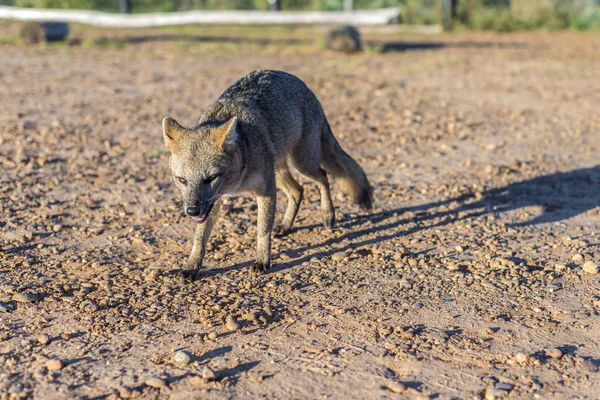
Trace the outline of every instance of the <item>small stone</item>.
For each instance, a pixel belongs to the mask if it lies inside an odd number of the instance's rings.
[[[161,274],[161,270],[156,268],[151,270],[150,270],[146,277],[146,281],[153,281],[157,279]]]
[[[273,311],[270,306],[265,306],[263,309],[263,310],[266,314],[269,317],[273,317],[274,315]]]
[[[12,394],[13,393],[15,394],[23,391],[23,387],[22,384],[17,382],[18,383],[15,383],[9,388],[8,393]]]
[[[119,396],[124,399],[128,399],[133,397],[134,395],[134,390],[133,392],[130,388],[124,387],[123,387],[119,389]]]
[[[389,328],[384,328],[380,330],[381,335],[386,336],[391,335],[393,331]]]
[[[39,334],[36,338],[39,344],[45,345],[49,343],[50,341],[50,339],[48,335],[42,334],[40,336]]]
[[[386,386],[389,390],[395,393],[401,393],[405,391],[406,391],[407,387],[403,383],[397,382],[388,382]]]
[[[566,265],[564,264],[555,264],[555,269],[558,273],[559,272],[566,270]]]
[[[334,261],[340,261],[344,259],[348,256],[348,253],[346,252],[337,252],[333,254],[332,253],[331,259]]]
[[[460,253],[464,252],[464,248],[462,246],[458,245],[456,246],[455,247],[455,251]]]
[[[235,319],[235,318],[232,317],[228,317],[225,325],[228,330],[231,331],[237,331],[240,327],[240,326]]]
[[[594,274],[592,275],[598,274],[600,267],[600,265],[597,264],[593,261],[588,261],[583,264],[583,271],[589,274]]]
[[[204,378],[196,376],[190,378],[190,381],[193,385],[198,386],[202,386],[209,382],[208,381],[208,380]]]
[[[52,360],[48,360],[45,365],[46,365],[46,368],[50,371],[57,371],[62,369],[63,368],[63,364],[61,360],[57,360],[56,359]]]
[[[491,388],[486,390],[485,396],[485,400],[494,400],[500,398],[508,396],[508,392],[504,390],[495,388]]]
[[[528,362],[530,358],[529,355],[526,354],[521,352],[518,352],[515,357],[516,361],[521,364],[526,363]]]
[[[408,282],[410,281],[403,280],[399,282],[401,286],[407,289],[413,288],[412,287],[412,283]]]
[[[208,381],[213,381],[217,379],[218,377],[214,370],[207,366],[204,366],[203,370],[202,371],[202,378],[207,380]]]
[[[572,261],[582,261],[583,259],[583,255],[578,253],[572,256]]]
[[[563,356],[563,352],[559,349],[555,349],[557,348],[553,349],[550,349],[545,351],[545,354],[547,357],[559,359],[560,358]]]
[[[510,391],[512,390],[514,386],[512,384],[505,382],[499,382],[497,383],[496,383],[495,387],[498,389]]]
[[[156,377],[151,377],[147,379],[146,379],[144,383],[148,386],[155,388],[163,388],[167,386],[166,381],[160,378]]]
[[[39,380],[44,378],[47,376],[47,372],[45,369],[41,368],[34,370],[33,374],[32,374],[34,378]]]
[[[256,313],[252,312],[250,312],[242,315],[242,319],[248,321],[254,321],[258,318],[257,317]]]
[[[209,340],[215,340],[218,336],[216,332],[210,332],[208,335]]]
[[[24,303],[29,303],[38,301],[38,297],[34,295],[29,293],[16,293],[12,298],[12,300],[17,302]]]
[[[58,232],[62,230],[63,226],[62,224],[54,224],[52,228],[54,232]]]
[[[181,350],[179,350],[175,353],[174,358],[174,362],[177,364],[182,364],[186,365],[190,363],[191,361],[191,357],[189,353],[185,351]]]
[[[590,359],[587,359],[583,361],[582,365],[585,370],[592,372],[596,372],[598,369],[598,367],[595,362]]]

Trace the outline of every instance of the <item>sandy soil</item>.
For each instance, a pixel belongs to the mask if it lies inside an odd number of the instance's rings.
[[[506,35],[461,34],[426,38],[388,34],[392,43],[349,57],[301,43],[237,41],[226,38],[214,42],[188,35],[183,41],[164,34],[160,39],[27,47],[5,40],[0,53],[0,398],[174,398],[393,398],[470,399],[507,397],[518,399],[598,398],[600,394],[600,287],[594,264],[600,262],[600,38],[597,34],[543,33]],[[334,188],[339,223],[333,233],[319,227],[317,188],[305,181],[307,195],[291,236],[274,240],[274,270],[263,276],[253,277],[248,270],[254,256],[256,207],[252,197],[234,197],[211,240],[205,277],[195,283],[183,283],[173,271],[185,262],[194,226],[179,214],[180,201],[168,175],[160,122],[168,114],[189,125],[231,82],[257,67],[286,70],[299,76],[316,92],[343,147],[362,164],[375,187],[376,210],[364,216]],[[12,35],[15,26],[4,24],[0,32]],[[284,208],[283,196],[278,204],[279,218]]]

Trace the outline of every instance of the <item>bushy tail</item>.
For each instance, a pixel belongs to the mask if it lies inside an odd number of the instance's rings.
[[[363,170],[356,161],[347,154],[341,147],[334,136],[328,123],[325,122],[321,138],[322,149],[321,162],[322,166],[326,171],[330,177],[337,181],[345,193],[352,197],[353,201],[357,203],[361,208],[368,211],[372,211],[373,195],[373,190]]]

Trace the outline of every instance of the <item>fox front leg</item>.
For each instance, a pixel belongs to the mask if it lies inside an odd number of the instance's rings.
[[[276,191],[274,182],[270,182],[263,194],[259,194],[257,198],[258,206],[257,233],[257,255],[256,260],[252,267],[252,271],[256,273],[262,273],[267,271],[271,265],[271,237],[273,228],[276,203]]]
[[[219,199],[214,205],[206,221],[197,225],[194,237],[192,250],[184,272],[185,275],[189,276],[194,280],[199,278],[201,274],[203,261],[206,250],[206,246],[219,213],[221,202]]]

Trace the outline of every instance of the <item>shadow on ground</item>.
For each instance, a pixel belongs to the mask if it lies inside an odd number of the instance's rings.
[[[272,38],[257,38],[226,36],[192,35],[162,34],[157,35],[149,35],[133,36],[113,39],[101,38],[100,40],[122,44],[132,43],[132,44],[152,42],[174,42],[225,43],[257,45],[313,45],[318,41],[313,39],[300,39],[286,38],[282,39]],[[494,42],[472,41],[443,42],[423,41],[387,41],[375,40],[365,42],[369,48],[374,48],[381,52],[399,52],[423,50],[431,50],[447,48],[473,48],[477,49],[496,48],[525,48],[528,44],[515,42]]]
[[[504,187],[485,190],[480,197],[473,194],[466,194],[440,201],[415,206],[398,208],[368,215],[364,215],[351,219],[341,220],[338,226],[350,230],[346,234],[326,240],[317,244],[290,250],[303,256],[274,266],[273,270],[280,270],[299,265],[313,257],[321,258],[337,252],[388,241],[400,235],[406,235],[423,230],[442,227],[456,221],[469,219],[487,215],[494,215],[531,206],[541,207],[541,213],[528,221],[518,222],[506,225],[516,228],[531,226],[544,223],[553,223],[574,217],[600,206],[600,165],[594,167],[550,174],[510,184]],[[307,253],[311,250],[338,244],[346,241],[353,241],[345,246],[315,253]],[[214,273],[241,268],[249,263],[243,263],[237,265],[216,270]],[[371,226],[358,230],[351,229],[368,221]],[[356,240],[366,235],[372,235],[374,232],[383,234],[363,240]],[[436,211],[439,207],[452,207],[452,210]],[[411,228],[401,229],[410,224]],[[402,216],[410,212],[410,217]]]

